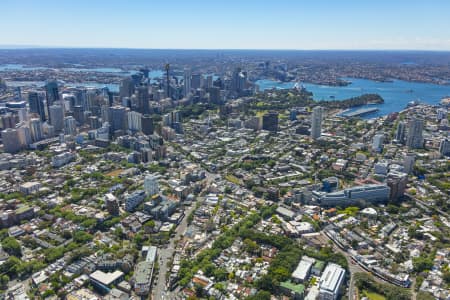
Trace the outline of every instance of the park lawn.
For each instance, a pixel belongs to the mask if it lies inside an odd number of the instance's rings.
[[[233,175],[229,174],[225,176],[226,179],[231,182],[237,185],[240,185],[240,180],[236,177]]]
[[[363,294],[367,297],[370,299],[368,300],[386,300],[386,298],[382,295],[374,292],[370,292],[366,290],[363,290]]]
[[[114,177],[116,177],[122,173],[123,169],[118,169],[111,171],[105,174],[105,176]]]

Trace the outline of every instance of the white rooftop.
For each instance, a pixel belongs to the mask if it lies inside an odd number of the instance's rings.
[[[337,293],[341,284],[344,279],[345,271],[343,268],[338,265],[333,263],[329,263],[325,269],[320,279],[320,284],[319,282],[320,289],[334,293]]]
[[[315,259],[305,256],[303,256],[297,267],[292,274],[293,278],[301,281],[305,281],[307,278],[309,274],[309,272],[313,264],[314,262],[315,264]]]
[[[104,285],[108,286],[119,278],[124,275],[124,273],[120,271],[117,270],[113,272],[107,273],[104,272],[100,270],[98,270],[90,274],[90,278]]]

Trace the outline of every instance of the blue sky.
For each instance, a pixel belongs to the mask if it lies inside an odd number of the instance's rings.
[[[143,0],[0,0],[0,45],[25,45],[79,47],[161,48],[202,49],[395,49],[450,50],[450,0],[313,0],[309,1],[293,0]]]

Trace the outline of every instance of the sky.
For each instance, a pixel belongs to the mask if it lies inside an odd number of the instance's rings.
[[[137,48],[178,49],[369,49],[450,50],[450,1],[445,0],[282,0],[134,0],[0,0],[0,45],[7,46]]]

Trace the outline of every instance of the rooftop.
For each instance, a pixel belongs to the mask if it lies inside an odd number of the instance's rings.
[[[122,276],[124,275],[124,273],[120,271],[117,270],[113,272],[107,273],[104,272],[100,270],[98,270],[90,274],[90,278],[106,286],[108,286],[118,279]]]
[[[333,263],[329,263],[325,269],[320,279],[320,288],[321,290],[334,291],[338,290],[341,283],[345,274],[345,270],[341,267],[338,265]]]
[[[304,256],[303,256],[297,267],[294,271],[292,275],[292,277],[303,281],[304,279],[305,281],[307,277],[312,266],[315,261],[314,259]]]
[[[136,284],[145,284],[150,282],[151,277],[152,273],[153,265],[151,262],[143,261],[144,262],[140,262],[137,264],[134,276],[135,276]]]
[[[303,294],[304,290],[305,290],[305,286],[301,284],[297,284],[293,283],[290,281],[287,281],[280,283],[280,286],[284,288],[288,289],[296,293]]]
[[[153,246],[150,246],[147,253],[146,260],[147,262],[154,263],[156,259],[157,251],[157,247]]]

